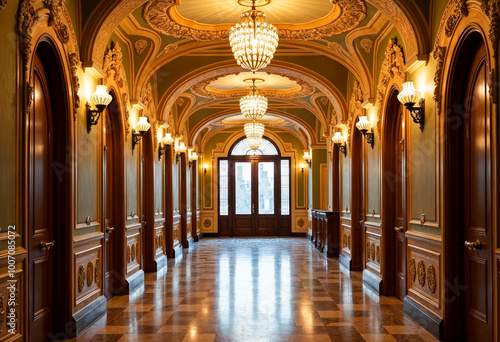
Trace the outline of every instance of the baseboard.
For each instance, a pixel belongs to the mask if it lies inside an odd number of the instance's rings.
[[[204,236],[204,235],[205,234],[201,233],[197,235],[198,241],[202,240]]]
[[[323,252],[324,256],[329,257],[339,257],[339,248],[338,244],[334,244],[334,247],[325,246],[323,249]]]
[[[174,254],[173,258],[176,258],[180,256],[181,254],[182,256],[183,251],[183,247],[180,243],[178,246],[174,248],[173,253]]]
[[[344,254],[341,253],[339,256],[339,263],[343,266],[348,270],[351,270],[351,267],[352,259]]]
[[[290,236],[293,237],[306,237],[307,235],[307,233],[292,232],[291,234],[290,232]]]
[[[369,287],[378,294],[382,293],[382,279],[367,269],[365,269],[362,274],[363,282],[363,283]]]
[[[128,284],[128,291],[127,295],[133,292],[142,285],[144,284],[144,270],[140,270],[136,272],[131,276],[125,279]]]
[[[74,337],[80,335],[84,330],[101,317],[107,312],[107,301],[105,296],[101,296],[95,300],[73,315],[72,319],[73,321],[74,333]]]
[[[167,257],[164,255],[162,255],[162,256],[155,260],[154,265],[155,263],[155,272],[159,272],[160,271],[165,267],[167,266]]]
[[[443,319],[438,316],[434,313],[429,310],[418,303],[409,296],[405,296],[403,302],[404,313],[411,317],[415,321],[419,324],[436,338],[440,340],[444,339],[444,323]]]
[[[217,237],[220,235],[217,233],[202,233],[203,237]]]
[[[193,247],[195,242],[193,238],[192,237],[188,239],[187,240],[187,246],[185,247],[190,248],[192,248]]]

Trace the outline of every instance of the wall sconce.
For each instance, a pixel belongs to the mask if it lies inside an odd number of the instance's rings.
[[[180,154],[182,153],[186,153],[187,149],[184,142],[180,142],[176,149],[176,163],[178,163]]]
[[[171,137],[171,133],[166,133],[164,137],[162,139],[160,143],[159,150],[158,148],[159,154],[159,159],[160,161],[162,156],[165,152],[168,144],[169,145],[170,145],[174,143],[174,139]]]
[[[309,165],[310,168],[311,164],[311,157],[309,151],[305,151],[304,154],[303,158],[305,162]]]
[[[421,92],[414,88],[413,82],[410,81],[403,84],[403,90],[399,93],[397,97],[400,102],[405,106],[410,113],[412,118],[415,123],[420,125],[420,129],[422,132],[424,128],[425,116],[425,100],[421,96]],[[415,107],[415,105],[418,101],[418,107]]]
[[[301,172],[304,173],[304,170],[306,166],[306,164],[300,164]]]
[[[356,127],[361,131],[363,135],[366,139],[368,144],[373,148],[374,142],[374,134],[371,130],[371,124],[369,120],[368,121],[367,116],[361,116],[360,115],[359,120],[356,124]],[[370,132],[367,131],[370,130]]]
[[[341,132],[335,132],[334,136],[332,138],[333,143],[339,148],[340,152],[344,154],[345,157],[347,152],[346,143],[344,137],[343,137]]]
[[[150,126],[149,122],[147,121],[147,117],[140,117],[139,120],[135,126],[135,128],[132,134],[132,152],[135,148],[135,147],[141,139],[146,133],[149,130]]]
[[[208,173],[207,172],[208,166],[207,164],[204,164],[204,174]]]
[[[107,93],[107,87],[104,85],[97,85],[96,90],[94,94],[90,96],[90,100],[97,110],[92,110],[89,102],[86,103],[87,113],[87,130],[89,134],[93,125],[97,125],[99,119],[102,113],[110,102],[112,101],[112,96]]]
[[[189,155],[189,159],[188,164],[189,168],[191,168],[193,162],[197,160],[198,160],[198,156],[196,152],[195,151],[191,151]]]

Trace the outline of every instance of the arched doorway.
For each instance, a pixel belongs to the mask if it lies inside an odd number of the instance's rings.
[[[290,159],[281,157],[280,151],[272,141],[263,136],[261,145],[258,150],[254,151],[249,147],[247,138],[241,138],[231,147],[228,158],[219,158],[219,235],[228,236],[285,236],[291,234],[290,220],[291,216],[290,195]]]
[[[27,278],[29,282],[28,311],[28,331],[29,341],[44,341],[61,336],[73,336],[73,327],[65,322],[71,322],[71,306],[65,305],[71,302],[72,289],[71,268],[71,228],[74,223],[71,218],[72,210],[72,179],[71,158],[67,158],[67,146],[72,146],[67,88],[62,63],[51,39],[43,36],[36,47],[29,81],[33,87],[33,99],[27,119],[26,131],[27,171],[27,212],[29,263]]]
[[[492,146],[491,107],[488,94],[488,74],[490,69],[487,56],[487,50],[481,33],[472,28],[465,32],[459,42],[451,66],[446,89],[449,96],[446,106],[449,110],[445,114],[445,177],[445,223],[443,240],[445,244],[445,281],[456,286],[446,291],[445,324],[446,339],[453,340],[464,339],[468,341],[493,341],[493,278],[492,197]]]
[[[382,149],[383,153],[382,162],[382,245],[383,258],[382,273],[382,291],[384,295],[395,295],[398,299],[403,300],[406,293],[406,284],[405,249],[404,233],[406,229],[406,163],[404,143],[404,123],[403,107],[397,98],[398,92],[397,88],[393,87],[388,97],[387,108],[384,119],[384,133],[382,139]]]
[[[121,246],[124,244],[125,234],[124,179],[124,139],[120,111],[116,92],[111,88],[110,93],[112,100],[106,109],[103,116],[103,173],[105,240],[104,277],[104,294],[108,300],[115,295],[122,294],[124,286],[124,273],[123,254]]]

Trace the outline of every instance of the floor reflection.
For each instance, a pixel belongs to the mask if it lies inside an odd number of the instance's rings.
[[[264,238],[244,239],[223,238],[219,239],[204,239],[192,249],[185,252],[181,261],[169,260],[167,270],[159,274],[146,274],[145,286],[130,296],[113,297],[108,303],[108,314],[91,326],[76,341],[296,341],[435,341],[430,335],[402,312],[402,302],[392,297],[380,297],[362,286],[361,272],[340,271],[337,257],[326,259],[304,238]]]

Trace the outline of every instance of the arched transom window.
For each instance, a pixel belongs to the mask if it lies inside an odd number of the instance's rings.
[[[265,138],[262,138],[262,142],[260,148],[255,151],[251,149],[248,143],[248,139],[246,138],[236,144],[232,150],[230,155],[233,156],[256,155],[279,155],[278,151],[272,142]]]

